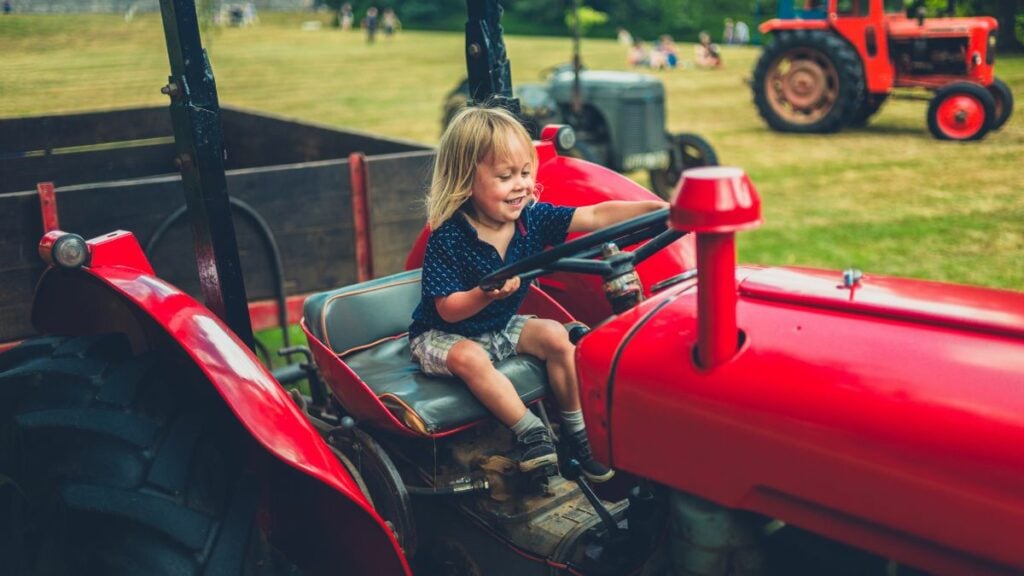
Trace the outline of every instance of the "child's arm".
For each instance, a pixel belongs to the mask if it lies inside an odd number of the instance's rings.
[[[608,201],[593,205],[577,208],[570,223],[568,232],[591,232],[631,218],[657,210],[669,207],[668,203],[660,200],[652,200],[648,201]]]
[[[508,297],[515,293],[520,287],[520,278],[516,276],[507,280],[501,288],[489,291],[476,287],[466,291],[452,293],[446,296],[435,297],[435,305],[438,313],[442,319],[449,323],[454,323],[472,317],[478,313],[494,300],[500,300]]]

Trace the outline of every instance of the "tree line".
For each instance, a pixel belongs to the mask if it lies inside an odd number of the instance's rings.
[[[635,37],[651,39],[666,33],[682,40],[694,41],[700,31],[707,30],[715,39],[721,35],[724,18],[746,21],[753,30],[758,23],[773,17],[777,9],[776,0],[585,0],[582,5],[607,17],[603,22],[587,27],[586,36],[611,38],[618,27],[627,28]],[[329,8],[337,10],[344,1],[351,3],[357,15],[362,15],[369,6],[395,8],[405,27],[423,29],[462,30],[466,11],[465,0],[322,0]],[[1024,0],[923,0],[929,15],[938,16],[952,9],[958,16],[985,15],[995,16],[1000,23],[999,50],[1004,51],[1024,51]],[[567,35],[566,14],[572,7],[573,0],[509,0],[501,3],[505,10],[503,25],[506,33],[532,35]]]

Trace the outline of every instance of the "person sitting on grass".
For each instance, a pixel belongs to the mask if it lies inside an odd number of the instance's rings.
[[[722,66],[722,60],[720,51],[718,46],[711,42],[710,35],[706,32],[700,32],[699,37],[699,41],[695,51],[695,63],[697,67],[704,68],[718,68]]]

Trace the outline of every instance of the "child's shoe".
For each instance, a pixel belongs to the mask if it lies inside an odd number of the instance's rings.
[[[562,436],[567,440],[570,454],[580,462],[581,470],[585,477],[591,481],[597,483],[602,483],[608,481],[614,476],[615,472],[594,459],[592,453],[585,429],[576,432],[566,433]]]
[[[529,472],[539,468],[557,463],[557,455],[553,444],[547,430],[541,426],[527,431],[517,441],[520,451],[519,469],[523,472]]]

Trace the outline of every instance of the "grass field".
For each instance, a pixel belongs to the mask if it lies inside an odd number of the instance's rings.
[[[857,266],[869,273],[882,273],[1024,290],[1024,113],[1018,111],[1003,129],[981,142],[964,144],[935,141],[927,132],[924,100],[900,99],[888,102],[867,128],[826,136],[785,135],[769,131],[756,113],[746,82],[758,53],[756,48],[725,48],[725,69],[710,71],[687,69],[655,73],[666,83],[670,131],[700,132],[716,146],[722,163],[746,168],[762,196],[765,225],[740,237],[740,262],[838,267]],[[335,29],[301,30],[301,22],[319,17],[306,14],[266,14],[255,28],[214,30],[207,38],[222,103],[433,144],[437,141],[442,97],[464,73],[461,34],[407,31],[369,47],[358,33],[344,34]],[[8,117],[167,104],[159,92],[169,72],[159,15],[147,14],[126,23],[119,15],[0,16],[0,117]],[[509,37],[507,43],[515,82],[535,81],[544,68],[569,60],[569,39]],[[610,39],[584,42],[584,62],[593,69],[624,69],[624,50]],[[1001,57],[996,70],[1020,98],[1024,93],[1024,57]],[[692,45],[683,45],[683,57],[691,55]]]

